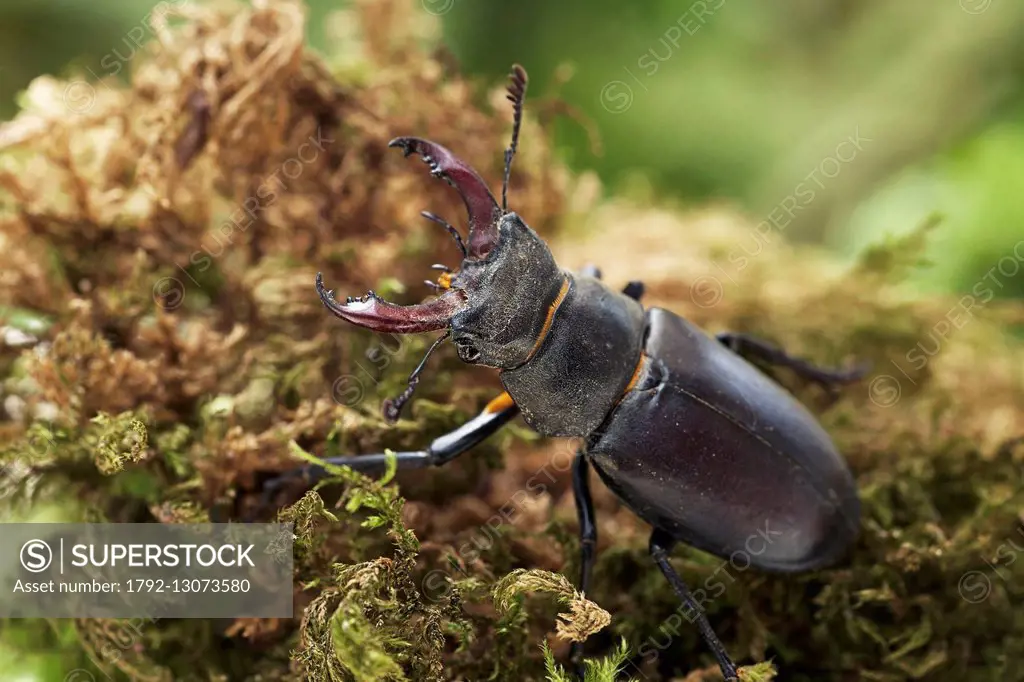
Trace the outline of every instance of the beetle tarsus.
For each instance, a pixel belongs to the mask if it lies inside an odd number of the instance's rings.
[[[671,565],[668,558],[672,548],[677,541],[663,530],[655,529],[650,537],[649,552],[681,601],[695,619],[701,635],[714,655],[725,679],[730,680],[737,679],[737,669],[709,623],[702,607],[694,600],[690,591],[682,579]]]
[[[421,361],[409,376],[407,388],[398,396],[393,399],[388,399],[383,402],[382,409],[384,419],[390,423],[394,423],[398,420],[400,412],[405,403],[411,398],[415,389],[419,382],[419,377],[425,367],[427,361],[433,353],[451,334],[450,328],[442,336],[438,337],[428,349]]]
[[[498,241],[498,221],[504,212],[491,193],[483,179],[474,170],[444,147],[431,141],[413,137],[399,137],[389,142],[389,147],[400,147],[407,158],[412,152],[420,155],[430,168],[433,175],[444,179],[458,191],[466,206],[469,217],[468,255],[473,258],[483,258]]]
[[[717,340],[738,355],[755,358],[772,365],[789,368],[802,378],[826,386],[850,383],[860,380],[870,371],[870,363],[861,363],[851,368],[837,369],[820,367],[801,358],[791,356],[781,349],[744,334],[732,333],[721,333],[716,335]]]

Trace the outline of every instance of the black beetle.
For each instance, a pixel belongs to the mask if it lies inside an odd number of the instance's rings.
[[[852,475],[827,434],[806,409],[741,355],[793,369],[800,377],[827,385],[855,381],[866,369],[824,370],[749,337],[733,334],[708,335],[668,310],[641,307],[642,283],[630,282],[621,293],[604,286],[595,267],[577,275],[559,268],[545,243],[518,215],[506,209],[508,181],[518,139],[527,80],[525,69],[515,64],[508,90],[515,111],[511,146],[506,151],[501,207],[478,174],[444,148],[421,138],[399,137],[388,144],[424,158],[434,176],[445,179],[459,192],[468,210],[469,234],[465,243],[456,229],[430,212],[422,215],[448,229],[465,257],[458,272],[445,270],[434,287],[444,293],[430,302],[404,307],[384,301],[373,293],[338,304],[318,273],[315,287],[329,311],[353,324],[380,332],[411,333],[445,330],[410,377],[405,393],[384,405],[385,416],[393,422],[415,386],[428,356],[443,341],[451,336],[462,361],[497,368],[506,391],[469,422],[419,451],[396,454],[401,469],[442,465],[473,447],[521,412],[527,424],[542,435],[583,438],[572,472],[582,548],[580,590],[588,591],[597,535],[587,477],[590,463],[620,499],[652,527],[649,552],[695,620],[727,680],[737,679],[735,666],[667,556],[678,541],[727,559],[743,552],[747,564],[763,570],[789,572],[820,568],[838,559],[859,533],[860,505]],[[369,473],[383,469],[384,453],[328,459]],[[309,481],[324,476],[324,468],[311,466],[289,473],[268,484],[269,491],[297,475]]]

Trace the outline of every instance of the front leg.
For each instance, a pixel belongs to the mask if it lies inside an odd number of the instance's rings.
[[[622,291],[623,294],[639,302],[645,291],[645,287],[642,281],[637,280],[633,280],[628,282]]]
[[[454,430],[435,439],[425,450],[401,452],[396,453],[398,470],[416,469],[446,464],[486,439],[519,413],[518,408],[507,393],[503,393],[488,404],[477,416]],[[283,487],[300,480],[309,486],[328,476],[325,467],[310,464],[283,473],[267,482],[263,488],[265,500]],[[385,471],[387,458],[385,452],[363,455],[330,457],[322,460],[328,464],[348,466],[365,474],[380,475]]]

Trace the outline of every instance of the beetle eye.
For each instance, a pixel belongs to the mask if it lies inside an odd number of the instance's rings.
[[[460,359],[466,362],[476,362],[480,357],[480,352],[473,344],[472,340],[468,337],[463,336],[455,339],[456,348]]]

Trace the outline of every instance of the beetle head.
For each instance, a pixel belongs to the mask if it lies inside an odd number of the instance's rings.
[[[464,361],[509,370],[524,363],[532,354],[546,324],[550,307],[566,281],[547,246],[514,212],[506,212],[497,221],[497,242],[484,259],[466,258],[451,284],[453,289],[463,292],[466,298],[465,306],[453,315],[450,327],[460,358]]]
[[[406,156],[417,154],[427,163],[433,175],[449,182],[458,192],[467,208],[469,231],[465,245],[456,229],[429,213],[423,215],[447,227],[464,253],[461,267],[457,273],[445,270],[434,287],[443,292],[434,301],[403,307],[383,300],[373,293],[339,303],[317,275],[317,289],[325,306],[341,318],[377,332],[410,333],[447,329],[453,337],[462,360],[502,368],[515,367],[526,359],[544,323],[547,307],[564,281],[546,245],[515,213],[505,210],[511,164],[517,145],[527,81],[525,70],[515,64],[507,94],[514,107],[512,143],[505,153],[505,179],[500,207],[480,175],[442,145],[420,138],[399,136],[388,144],[402,150]]]
[[[544,325],[549,305],[563,283],[560,271],[545,243],[515,212],[501,210],[482,180],[475,172],[440,145],[416,138],[397,138],[390,145],[423,156],[436,176],[446,179],[459,191],[468,209],[470,229],[463,261],[458,272],[441,274],[438,287],[444,291],[437,299],[416,305],[400,306],[385,301],[373,293],[339,304],[317,275],[317,288],[323,302],[334,314],[350,322],[376,331],[396,333],[410,333],[449,329],[462,360],[501,368],[513,368],[526,360]]]
[[[445,266],[435,266],[445,270],[436,283],[427,283],[443,292],[435,300],[405,307],[385,301],[372,292],[339,304],[317,274],[316,286],[322,302],[334,314],[354,324],[379,332],[406,333],[446,330],[427,355],[446,337],[452,336],[462,361],[506,369],[520,366],[535,350],[549,317],[552,301],[566,293],[568,281],[561,273],[545,243],[516,214],[507,210],[507,191],[511,166],[517,146],[527,81],[526,71],[514,64],[507,96],[514,106],[514,119],[511,145],[505,152],[505,168],[501,207],[479,174],[443,146],[421,138],[399,137],[388,144],[402,150],[406,156],[417,154],[429,165],[432,174],[449,182],[458,192],[467,208],[469,231],[465,244],[456,229],[435,215],[424,212],[424,216],[447,227],[462,251],[463,259],[459,272],[453,273]],[[385,402],[384,411],[388,419],[395,420],[402,405],[410,397],[426,358],[410,376],[408,389],[395,400]]]
[[[505,369],[516,367],[525,360],[544,327],[548,307],[564,282],[559,269],[545,242],[514,212],[501,210],[477,175],[436,143],[417,140],[414,148],[429,148],[432,159],[442,158],[460,164],[460,175],[447,176],[442,170],[441,177],[460,177],[452,182],[459,190],[469,209],[470,227],[467,252],[458,271],[442,273],[438,281],[442,294],[434,300],[416,305],[394,305],[372,293],[339,304],[317,274],[316,288],[327,307],[337,315],[356,325],[376,331],[403,334],[450,329],[460,357],[467,362]],[[399,138],[394,144],[407,143],[407,138]]]

